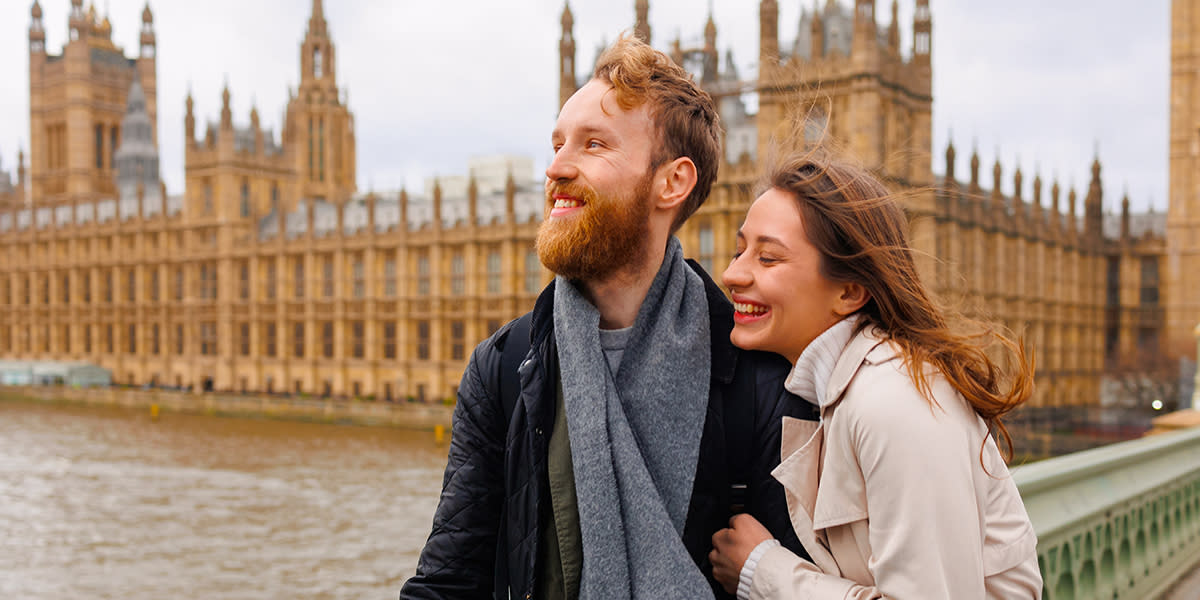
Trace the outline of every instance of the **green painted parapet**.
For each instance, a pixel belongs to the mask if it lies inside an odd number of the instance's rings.
[[[1047,600],[1138,599],[1158,597],[1200,560],[1200,427],[1180,432],[1157,435],[1054,458],[1013,469],[1013,475],[1038,536],[1038,558],[1045,584],[1043,598]]]

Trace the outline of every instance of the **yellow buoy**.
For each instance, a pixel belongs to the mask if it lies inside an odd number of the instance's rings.
[[[152,420],[157,421],[159,417],[160,409],[158,404],[151,404],[150,409],[150,415]]]
[[[434,431],[435,440],[438,444],[445,442],[445,426],[440,424],[435,426]]]

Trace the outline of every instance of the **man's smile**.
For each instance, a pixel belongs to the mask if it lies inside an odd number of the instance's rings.
[[[556,194],[553,196],[554,202],[553,207],[550,213],[550,217],[559,217],[564,216],[585,205],[585,202],[575,197],[563,194]]]

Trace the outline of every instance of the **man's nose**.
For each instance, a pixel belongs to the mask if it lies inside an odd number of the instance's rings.
[[[546,170],[546,177],[551,181],[566,180],[570,180],[575,178],[577,174],[577,169],[573,155],[565,146],[556,151],[552,160]]]

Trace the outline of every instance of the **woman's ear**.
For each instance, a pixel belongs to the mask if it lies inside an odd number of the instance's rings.
[[[834,311],[839,317],[847,317],[862,308],[870,300],[870,293],[861,285],[857,283],[846,283],[842,285],[842,291],[837,301]]]

